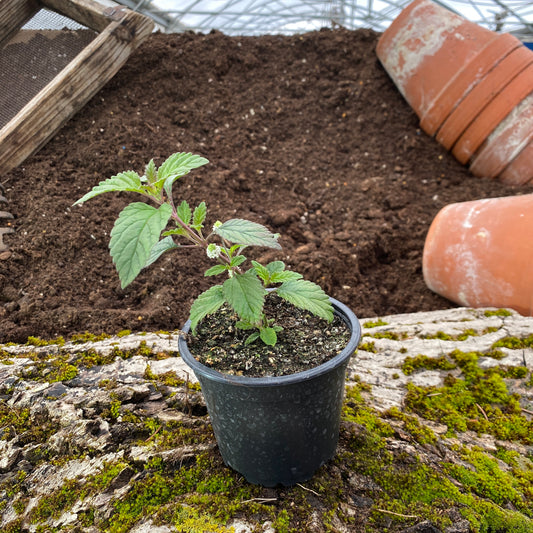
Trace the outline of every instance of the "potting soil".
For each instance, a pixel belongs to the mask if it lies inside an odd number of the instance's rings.
[[[126,290],[122,290],[108,251],[109,233],[121,209],[136,196],[107,194],[75,208],[71,205],[98,182],[126,169],[141,172],[152,157],[157,165],[176,151],[198,153],[212,162],[181,179],[175,187],[177,202],[185,199],[193,206],[205,199],[208,207],[207,224],[236,217],[257,221],[280,233],[281,253],[264,249],[250,250],[248,256],[261,261],[280,259],[353,309],[359,317],[443,309],[455,305],[428,290],[421,275],[424,238],[435,215],[446,203],[532,192],[533,187],[514,187],[474,176],[418,127],[418,120],[374,55],[378,34],[370,30],[347,31],[340,28],[290,36],[229,37],[220,33],[151,35],[113,79],[43,149],[17,169],[1,177],[16,233],[3,237],[10,249],[0,255],[0,342],[25,342],[28,336],[52,338],[80,333],[172,330],[184,324],[192,300],[214,282],[201,273],[212,264],[202,251],[169,253],[143,272]]]

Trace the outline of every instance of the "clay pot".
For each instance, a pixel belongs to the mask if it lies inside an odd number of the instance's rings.
[[[533,315],[533,248],[529,239],[533,229],[533,194],[520,196],[479,200],[448,205],[439,212],[431,225],[426,239],[423,256],[423,271],[425,282],[430,289],[444,297],[463,306],[476,307],[509,307],[524,315]]]
[[[525,47],[521,45],[504,58],[478,82],[458,104],[453,111],[443,123],[436,136],[437,141],[450,151],[459,140],[459,146],[455,150],[461,157],[463,164],[467,162],[473,151],[467,148],[471,146],[472,140],[482,136],[481,143],[495,127],[522,99],[525,95],[520,98],[515,97],[515,92],[509,92],[509,86],[514,79],[523,72],[525,68],[533,62],[533,53]],[[486,113],[493,112],[495,108],[503,111],[492,117],[487,125],[480,128],[480,122],[475,122],[491,103],[492,107]],[[497,104],[492,104],[495,97],[501,97]],[[487,133],[487,129],[494,125]]]
[[[523,45],[515,36],[508,34],[502,34],[497,36],[492,40],[469,62],[462,67],[457,72],[443,87],[441,91],[428,108],[425,114],[421,117],[420,126],[428,135],[434,135],[448,117],[457,106],[497,64],[514,50]]]
[[[533,92],[521,102],[497,127],[486,140],[473,158],[469,169],[474,175],[482,177],[495,178],[520,154],[533,138]],[[533,159],[529,159],[529,165],[530,171],[521,172],[516,180],[511,180],[512,183],[517,183],[522,179],[524,184],[533,176]]]
[[[499,177],[500,180],[507,183],[515,185],[522,185],[528,183],[533,183],[533,141],[531,141],[502,172]]]
[[[523,50],[530,56],[530,64],[516,76],[497,94],[491,100],[477,116],[455,144],[452,151],[453,155],[462,163],[466,164],[487,138],[514,108],[533,91],[533,53],[524,46]]]
[[[448,83],[467,65],[486,49],[498,35],[428,0],[416,0],[403,10],[382,35],[378,43],[376,52],[381,62],[404,97],[420,117],[424,117],[425,122],[433,122],[427,111],[442,98],[441,93]],[[490,58],[494,58],[494,53],[485,52]],[[472,77],[476,78],[477,74],[473,72]]]

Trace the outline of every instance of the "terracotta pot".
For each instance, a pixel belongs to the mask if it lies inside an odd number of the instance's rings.
[[[533,92],[521,102],[497,127],[486,140],[473,158],[470,167],[471,172],[476,175],[482,177],[495,178],[513,161],[530,142],[533,138]],[[531,170],[524,178],[533,172],[533,160],[530,160]]]
[[[495,96],[485,108],[479,113],[475,119],[455,144],[452,153],[461,163],[466,164],[478,149],[504,118],[524,99],[533,91],[533,62],[507,84],[503,90]],[[530,55],[533,61],[533,54],[528,50],[524,48]]]
[[[420,117],[424,117],[428,120],[427,113],[444,88],[464,66],[470,63],[497,37],[495,33],[467,20],[430,0],[416,0],[403,10],[382,35],[378,43],[376,52],[381,62],[404,97]]]
[[[520,196],[479,200],[448,205],[439,212],[431,225],[426,240],[423,257],[423,271],[425,282],[430,289],[444,297],[463,306],[480,307],[506,307],[514,309],[524,315],[533,315],[533,248],[530,237],[533,230],[533,194]]]
[[[449,150],[460,140],[461,144],[457,151],[461,156],[461,163],[466,163],[472,152],[466,149],[472,138],[478,139],[478,135],[484,135],[481,142],[486,138],[493,128],[487,132],[486,128],[493,124],[496,126],[520,101],[525,95],[520,98],[515,96],[509,87],[515,78],[521,75],[528,65],[533,64],[533,53],[523,45],[515,49],[498,63],[458,104],[442,125],[436,136],[437,141]],[[505,114],[500,113],[493,115],[490,124],[479,129],[481,123],[473,124],[479,116],[501,93],[503,93],[495,109],[506,110]],[[494,111],[494,104],[490,111]]]
[[[483,50],[469,62],[464,65],[443,87],[440,93],[429,106],[425,114],[421,117],[420,126],[428,135],[434,135],[443,123],[457,106],[498,63],[514,50],[522,46],[521,41],[509,34],[502,34],[489,41]]]
[[[533,183],[533,141],[530,141],[516,157],[502,172],[499,177],[500,180],[507,183],[515,185],[522,185],[528,183]]]

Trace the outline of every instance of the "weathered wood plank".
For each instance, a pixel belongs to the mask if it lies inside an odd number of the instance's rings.
[[[76,21],[81,24],[91,29],[101,32],[106,28],[109,23],[120,20],[124,15],[126,8],[118,7],[106,7],[92,0],[39,0],[43,7],[50,9]]]
[[[39,3],[35,0],[1,0],[0,11],[0,47],[4,45],[40,8]]]
[[[44,145],[68,119],[84,105],[105,83],[111,79],[125,62],[133,50],[152,32],[154,25],[150,18],[128,10],[120,21],[113,22],[87,47],[18,113],[16,117],[0,130],[0,175],[21,164],[25,159]]]

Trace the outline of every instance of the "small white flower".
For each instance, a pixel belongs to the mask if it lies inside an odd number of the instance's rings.
[[[221,247],[213,243],[212,243],[207,246],[206,251],[208,257],[212,259],[214,259],[220,256],[221,251]]]
[[[212,231],[216,233],[216,229],[221,226],[222,226],[222,222],[217,220],[214,224],[212,230]]]

